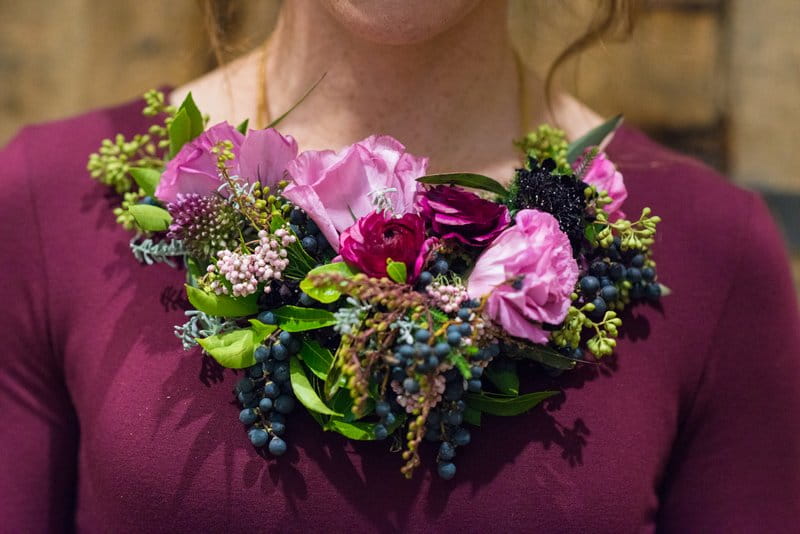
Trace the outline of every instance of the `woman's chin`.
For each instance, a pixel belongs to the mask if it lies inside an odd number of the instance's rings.
[[[323,0],[322,3],[332,15],[334,19],[351,33],[367,41],[382,44],[400,45],[423,42],[431,39],[455,25],[479,4],[481,0],[438,0],[434,2],[427,0]]]

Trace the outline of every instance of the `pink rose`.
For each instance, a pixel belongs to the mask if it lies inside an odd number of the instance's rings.
[[[516,224],[502,232],[479,257],[468,280],[467,289],[471,298],[480,298],[489,294],[486,310],[488,315],[508,333],[541,344],[547,342],[548,336],[540,323],[558,324],[564,319],[571,302],[570,296],[573,291],[579,275],[578,266],[572,255],[572,248],[566,234],[560,230],[558,222],[552,215],[536,210],[525,209],[518,212],[515,218]]]
[[[383,194],[390,203],[393,213],[397,215],[415,212],[414,199],[417,192],[421,187],[415,179],[426,174],[428,159],[414,156],[405,151],[405,146],[390,136],[372,136],[339,151],[307,151],[302,153],[286,167],[293,181],[285,188],[283,195],[298,207],[302,208],[317,225],[330,244],[338,251],[340,234],[360,218],[375,210],[375,195]]]
[[[409,282],[415,280],[421,271],[426,255],[430,249],[429,241],[425,239],[424,221],[418,214],[407,213],[401,217],[394,217],[387,213],[374,211],[360,219],[340,235],[340,253],[345,262],[371,277],[387,277],[387,260],[405,263]]]
[[[230,174],[250,183],[257,180],[266,185],[272,186],[283,177],[286,164],[297,155],[297,145],[293,137],[280,135],[275,129],[251,130],[246,137],[225,121],[211,127],[190,142],[186,143],[176,155],[168,162],[155,193],[156,197],[163,202],[176,202],[178,194],[191,194],[207,195],[216,191],[221,184],[219,173],[217,169],[217,156],[210,151],[222,141],[232,141],[234,158]]]
[[[627,196],[627,192],[622,175],[604,153],[600,152],[594,159],[584,174],[581,180],[587,184],[595,186],[596,189],[606,191],[613,201],[604,208],[609,214],[612,220],[624,217],[624,213],[620,209]],[[575,162],[576,169],[580,167],[582,158]]]
[[[506,206],[482,198],[475,194],[456,187],[438,186],[425,191],[417,197],[421,214],[431,226],[433,232],[445,239],[454,239],[464,244],[481,247],[486,246],[510,224],[510,216]]]

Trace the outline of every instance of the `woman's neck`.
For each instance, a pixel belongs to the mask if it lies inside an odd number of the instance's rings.
[[[326,77],[302,105],[285,120],[282,129],[296,135],[304,148],[340,147],[377,132],[395,136],[413,152],[434,156],[437,169],[481,167],[489,154],[494,159],[513,150],[510,141],[521,133],[518,79],[513,50],[507,37],[505,4],[484,0],[453,26],[429,41],[408,45],[383,45],[363,40],[340,25],[319,3],[308,0],[295,0],[285,3],[276,29],[270,40],[266,67],[269,110],[273,116],[285,110],[325,73]]]

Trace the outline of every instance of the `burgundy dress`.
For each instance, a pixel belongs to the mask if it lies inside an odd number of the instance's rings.
[[[564,392],[526,415],[511,418],[485,416],[470,445],[458,450],[456,479],[446,482],[436,476],[433,445],[423,449],[423,465],[411,480],[402,479],[400,454],[390,452],[388,442],[353,443],[323,430],[300,409],[289,416],[286,456],[263,459],[250,444],[231,400],[236,374],[216,368],[197,351],[183,352],[171,326],[183,323],[182,272],[162,264],[148,268],[136,262],[128,248],[128,235],[115,223],[107,188],[87,178],[86,159],[104,137],[145,131],[147,125],[138,102],[24,130],[0,153],[0,303],[3,343],[0,356],[0,532],[207,532],[296,531],[617,532],[797,532],[800,510],[800,322],[783,244],[761,199],[732,186],[707,167],[655,144],[634,129],[622,128],[608,150],[625,177],[630,196],[624,210],[634,215],[646,204],[663,217],[655,249],[661,279],[674,291],[659,307],[640,306],[624,315],[625,329],[616,354],[599,367],[587,366],[553,380],[526,369],[528,388],[560,388]]]

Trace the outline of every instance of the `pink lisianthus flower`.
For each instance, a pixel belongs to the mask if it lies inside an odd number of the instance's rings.
[[[527,209],[519,211],[515,218],[516,224],[502,232],[479,257],[467,282],[467,290],[471,298],[480,298],[488,295],[486,311],[490,318],[512,336],[521,337],[540,344],[547,342],[548,336],[541,323],[559,324],[565,318],[571,302],[570,296],[573,291],[579,275],[578,266],[572,255],[572,248],[566,234],[560,230],[558,222],[552,215],[536,210]]]
[[[421,214],[430,225],[433,232],[445,239],[454,239],[463,244],[480,247],[486,246],[510,224],[509,212],[506,206],[482,198],[475,194],[456,187],[440,186],[426,190],[417,197]]]
[[[604,207],[605,211],[609,214],[611,220],[615,220],[619,218],[624,218],[624,214],[620,209],[627,197],[627,193],[622,174],[617,170],[615,165],[609,160],[604,152],[599,152],[594,159],[582,177],[582,181],[589,185],[593,185],[599,191],[606,191],[612,200],[612,202]],[[582,164],[583,158],[580,158],[574,163],[576,171]]]
[[[286,167],[292,181],[284,190],[283,195],[298,207],[302,208],[317,225],[332,247],[337,251],[340,243],[339,235],[361,218],[375,210],[375,195],[382,195],[391,205],[391,211],[396,215],[415,212],[414,198],[421,187],[415,180],[426,174],[428,158],[417,157],[405,151],[405,146],[390,136],[371,136],[338,152],[328,151],[307,151],[302,153]]]
[[[417,214],[408,213],[400,217],[393,217],[389,213],[373,211],[361,218],[341,234],[339,246],[340,255],[345,262],[371,277],[379,278],[387,276],[387,261],[403,262],[406,266],[408,282],[414,282],[421,271],[433,240],[425,238],[424,220]]]
[[[175,202],[179,194],[192,194],[207,195],[216,191],[222,183],[217,166],[217,155],[212,153],[212,149],[223,141],[232,141],[232,152],[234,157],[229,174],[249,183],[259,181],[265,185],[272,186],[282,178],[287,163],[297,155],[297,144],[291,136],[283,136],[274,129],[258,130],[251,130],[246,137],[225,121],[211,127],[193,140],[185,144],[177,154],[168,162],[155,193],[156,197],[164,202]]]

